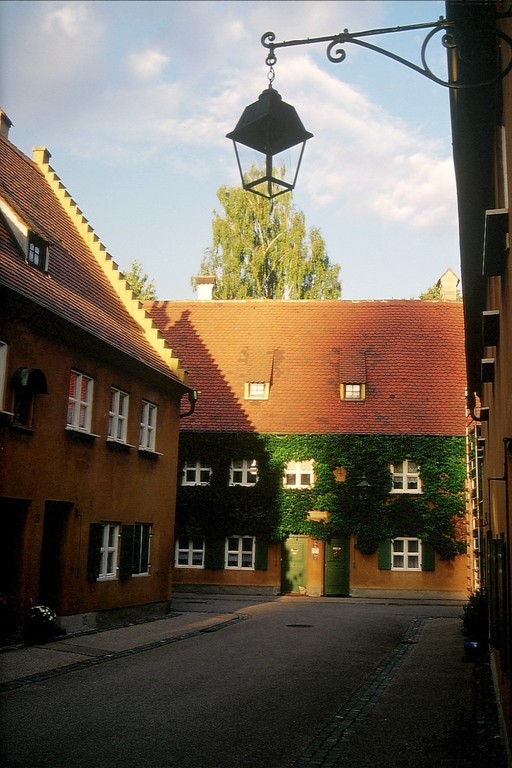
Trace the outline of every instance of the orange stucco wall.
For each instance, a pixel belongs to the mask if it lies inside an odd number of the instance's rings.
[[[276,594],[280,592],[281,582],[281,547],[280,543],[275,542],[268,545],[267,570],[228,569],[211,570],[207,569],[174,567],[173,572],[173,585],[176,591],[190,589],[190,591],[228,591],[228,589],[246,591],[255,593],[262,592]]]
[[[7,307],[2,320],[0,337],[8,346],[6,386],[2,406],[5,412],[13,409],[13,394],[8,381],[19,367],[40,368],[47,379],[48,393],[35,395],[32,430],[14,428],[8,415],[0,415],[0,505],[9,510],[12,500],[25,500],[22,533],[22,548],[17,567],[17,608],[21,617],[31,605],[38,603],[41,553],[46,503],[50,501],[69,503],[60,555],[61,588],[58,611],[62,616],[170,600],[179,421],[179,403],[176,390],[171,394],[168,382],[138,363],[117,355],[87,339],[88,351],[84,352],[84,336],[75,337],[64,325],[60,336],[54,320],[43,313],[37,319],[22,315],[23,306]],[[87,560],[90,523],[109,521],[123,523],[152,523],[150,575],[93,582],[87,582]],[[73,368],[94,378],[94,387],[91,431],[96,437],[88,437],[66,430],[69,377]],[[111,385],[130,393],[127,442],[132,448],[113,448],[106,441]],[[158,406],[156,441],[157,456],[148,457],[138,451],[141,399],[153,402]]]
[[[386,594],[393,596],[399,593],[404,597],[408,596],[413,597],[420,594],[425,597],[430,596],[446,596],[455,599],[467,599],[467,557],[459,556],[451,561],[442,561],[436,552],[434,571],[407,571],[379,570],[378,565],[378,557],[376,553],[371,555],[364,555],[355,548],[352,540],[351,545],[350,583],[350,593],[355,596]]]

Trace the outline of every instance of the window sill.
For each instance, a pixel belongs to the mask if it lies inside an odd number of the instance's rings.
[[[402,495],[406,494],[413,495],[422,495],[423,491],[421,490],[407,489],[403,490],[394,490],[390,491],[390,495],[392,496],[397,495]]]
[[[139,447],[138,452],[140,457],[152,461],[157,461],[160,456],[163,456],[163,454],[152,450]]]
[[[67,426],[65,430],[66,435],[71,439],[81,441],[87,443],[93,443],[95,440],[100,438],[100,436],[90,432],[84,430],[80,430],[73,427]]]
[[[204,569],[205,565],[191,565],[175,564],[174,567],[175,568],[183,569],[198,570]]]
[[[115,440],[107,437],[106,444],[110,449],[128,453],[136,447],[134,446],[122,441]]]
[[[13,420],[10,424],[10,429],[17,432],[28,434],[34,434],[34,428],[30,426],[24,425],[20,423],[17,423]]]

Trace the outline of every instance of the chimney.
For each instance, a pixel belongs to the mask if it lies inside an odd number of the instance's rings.
[[[440,301],[458,301],[457,286],[459,285],[460,281],[459,277],[449,267],[443,274],[438,281],[437,284],[440,290]]]
[[[35,163],[40,166],[42,165],[49,164],[50,158],[51,158],[51,154],[47,148],[43,146],[39,147],[33,147],[33,154],[32,158]]]
[[[215,283],[215,277],[207,275],[205,276],[197,276],[195,280],[195,285],[197,292],[197,299],[204,301],[211,301],[213,297],[213,291]]]
[[[4,110],[0,108],[0,136],[8,140],[9,131],[12,125],[12,122],[7,115]]]

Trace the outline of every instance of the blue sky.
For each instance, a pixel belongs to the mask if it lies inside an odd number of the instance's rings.
[[[0,1],[0,104],[12,121],[10,140],[30,157],[33,146],[47,146],[53,167],[119,267],[126,270],[133,259],[140,260],[162,299],[194,299],[191,281],[210,242],[213,211],[220,208],[216,194],[222,184],[239,184],[232,144],[224,135],[234,127],[243,109],[267,87],[266,51],[259,42],[263,32],[274,31],[278,41],[434,21],[446,12],[444,2],[400,1],[206,1],[40,1]],[[447,89],[378,54],[347,44],[345,61],[336,65],[328,61],[323,44],[278,50],[274,85],[285,101],[294,105],[313,138],[308,142],[294,198],[295,205],[305,213],[307,227],[320,227],[331,263],[340,263],[343,299],[414,298],[436,282],[447,267],[459,273],[457,216]],[[418,63],[425,32],[413,31],[371,40]],[[436,72],[444,73],[445,52],[437,38],[429,46],[429,63]]]

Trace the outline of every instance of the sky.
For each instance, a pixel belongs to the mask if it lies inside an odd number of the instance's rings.
[[[264,32],[274,31],[277,42],[435,21],[445,13],[445,2],[397,0],[286,1],[102,0],[0,0],[0,105],[14,123],[8,138],[31,158],[33,146],[46,146],[52,155],[50,163],[121,271],[137,259],[155,285],[158,299],[192,299],[197,297],[191,283],[211,242],[214,211],[223,212],[216,193],[222,185],[240,185],[232,142],[225,137],[235,126],[245,106],[253,102],[268,85],[267,52],[259,42]],[[331,264],[339,264],[343,300],[417,298],[449,268],[460,274],[455,184],[452,157],[448,89],[379,54],[348,43],[344,62],[330,63],[324,44],[278,49],[273,87],[296,109],[304,125],[314,136],[307,144],[293,200],[295,207],[304,212],[307,228],[320,228]],[[414,30],[373,37],[369,41],[420,64],[420,49],[427,32]],[[437,35],[427,48],[428,65],[441,77],[446,70],[446,55]]]

